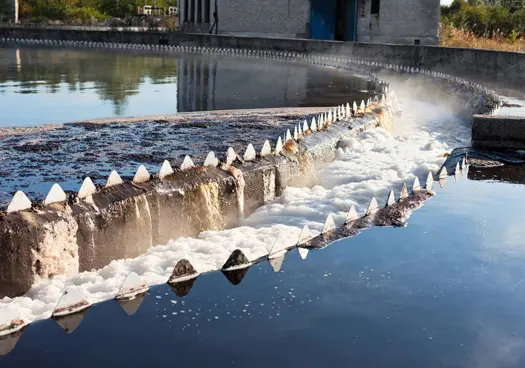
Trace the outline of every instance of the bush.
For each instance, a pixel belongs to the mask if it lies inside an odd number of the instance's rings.
[[[517,3],[511,1],[507,2],[491,2],[479,0],[476,1],[472,0],[468,2],[465,0],[454,0],[452,4],[448,7],[442,7],[442,23],[452,25],[456,28],[463,29],[479,37],[520,37],[525,31],[525,8],[516,6]],[[509,4],[505,6],[499,4]]]
[[[76,8],[72,7],[67,7],[65,13],[65,19],[68,24],[81,25],[91,25],[99,23],[106,20],[107,16],[94,9],[85,7]]]

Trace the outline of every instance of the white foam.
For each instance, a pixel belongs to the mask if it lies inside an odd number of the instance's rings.
[[[397,126],[397,132],[393,134],[383,129],[370,130],[343,142],[344,155],[324,169],[319,176],[321,183],[311,188],[286,188],[280,197],[258,209],[237,228],[221,231],[206,231],[194,238],[182,238],[149,249],[147,253],[134,259],[116,260],[97,272],[85,272],[72,277],[59,276],[33,286],[24,297],[0,299],[0,316],[14,311],[15,317],[27,321],[42,319],[50,316],[64,289],[77,290],[90,304],[114,298],[126,276],[134,271],[148,286],[167,282],[176,263],[183,258],[187,258],[199,273],[220,269],[224,263],[235,249],[241,249],[250,260],[266,256],[279,232],[284,234],[282,247],[294,247],[302,228],[306,224],[314,236],[319,234],[328,215],[332,216],[337,224],[343,224],[353,204],[359,213],[364,213],[372,197],[377,197],[383,207],[391,187],[398,193],[403,182],[412,182],[415,176],[425,177],[429,170],[437,172],[444,160],[443,154],[458,146],[468,145],[471,127],[438,109],[434,105],[412,102]]]

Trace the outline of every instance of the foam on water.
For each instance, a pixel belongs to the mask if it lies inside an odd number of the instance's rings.
[[[396,125],[396,132],[391,133],[383,129],[377,129],[365,132],[342,143],[344,153],[320,173],[321,182],[312,188],[287,188],[281,197],[260,208],[237,228],[220,231],[205,231],[195,238],[182,238],[152,248],[145,254],[134,259],[116,260],[99,271],[85,272],[73,277],[62,276],[42,281],[36,285],[23,297],[5,298],[0,301],[0,325],[7,323],[6,318],[19,318],[27,322],[50,317],[58,301],[65,289],[78,291],[86,301],[93,303],[114,298],[127,275],[133,271],[148,285],[165,283],[170,277],[176,263],[183,258],[188,259],[199,273],[220,269],[233,251],[240,248],[250,261],[267,255],[279,233],[286,235],[281,237],[282,247],[296,245],[304,224],[309,227],[314,236],[321,232],[328,214],[332,215],[337,225],[344,223],[349,209],[354,205],[360,215],[364,214],[371,198],[376,195],[380,206],[385,206],[389,190],[393,187],[398,198],[403,182],[412,183],[414,177],[426,178],[429,170],[436,172],[445,159],[444,154],[456,147],[468,144],[470,139],[470,126],[434,105],[411,101],[402,106],[404,112]]]

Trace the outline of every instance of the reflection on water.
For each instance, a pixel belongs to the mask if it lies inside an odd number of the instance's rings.
[[[190,55],[145,54],[113,51],[24,48],[0,48],[0,106],[3,113],[0,122],[0,126],[28,126],[104,117],[167,114],[178,112],[249,108],[312,106],[331,106],[347,100],[366,98],[365,90],[373,88],[373,83],[338,72],[317,67],[263,60]]]
[[[226,280],[219,272],[201,275],[193,288],[193,281],[173,290],[167,285],[154,286],[146,296],[124,306],[113,300],[92,306],[84,316],[75,316],[66,322],[47,320],[28,326],[24,332],[0,343],[0,366],[13,367],[56,366],[65,361],[74,362],[75,367],[112,366],[170,366],[175,362],[182,367],[231,366],[264,367],[427,367],[523,367],[525,363],[525,292],[523,264],[525,260],[523,211],[509,211],[509,201],[516,203],[516,209],[523,205],[522,185],[461,180],[456,183],[451,182],[411,218],[407,228],[374,228],[350,239],[343,240],[302,260],[295,251],[288,253],[281,271],[276,274],[266,262],[258,264]]]

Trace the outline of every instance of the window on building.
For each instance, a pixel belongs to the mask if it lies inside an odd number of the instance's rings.
[[[380,0],[372,0],[371,3],[371,14],[378,15],[379,15],[380,11]]]
[[[183,18],[184,22],[188,22],[189,20],[189,0],[184,0],[184,16]]]
[[[206,23],[210,23],[210,18],[211,4],[211,0],[204,0],[204,21]]]

